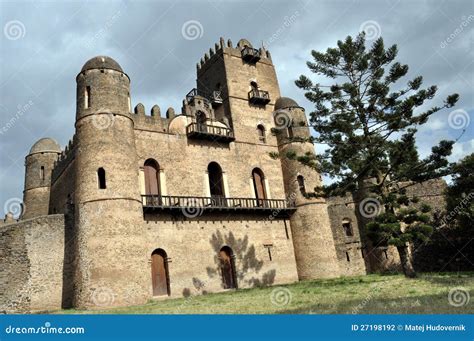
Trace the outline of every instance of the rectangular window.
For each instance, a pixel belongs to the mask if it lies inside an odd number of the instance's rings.
[[[89,108],[90,106],[90,86],[86,86],[84,97],[84,105],[85,109]]]
[[[40,171],[40,178],[43,182],[45,179],[44,166],[41,166]]]
[[[347,262],[350,262],[350,257],[348,252],[346,250],[346,256]]]

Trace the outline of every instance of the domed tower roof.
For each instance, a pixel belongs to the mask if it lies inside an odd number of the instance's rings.
[[[292,99],[288,97],[280,97],[276,100],[275,104],[274,109],[277,110],[289,108],[300,108],[300,107],[297,103],[297,102]]]
[[[29,155],[30,154],[44,152],[48,152],[61,153],[61,148],[60,146],[54,139],[50,138],[43,138],[39,140],[31,147]]]
[[[95,69],[108,69],[115,70],[120,72],[124,72],[123,71],[121,67],[115,60],[110,57],[106,56],[97,56],[93,58],[92,58],[85,63],[81,70],[81,72],[88,70]]]

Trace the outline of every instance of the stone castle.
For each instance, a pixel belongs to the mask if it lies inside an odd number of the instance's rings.
[[[290,142],[289,138],[311,136],[304,109],[293,100],[282,96],[270,53],[263,48],[256,49],[244,38],[236,46],[221,39],[197,64],[197,86],[185,96],[180,115],[170,107],[163,118],[156,104],[146,116],[143,104],[131,107],[130,78],[111,57],[99,56],[86,62],[77,76],[77,105],[74,136],[64,150],[52,138],[43,138],[34,144],[25,160],[24,212],[18,221],[8,216],[0,226],[0,311],[11,312],[44,311],[71,307],[85,309],[142,304],[153,298],[185,296],[264,285],[277,285],[301,280],[363,274],[399,266],[397,253],[389,248],[375,248],[366,243],[357,207],[358,203],[352,194],[339,198],[315,198],[306,194],[322,183],[319,174],[295,161],[270,157],[272,153],[315,153],[311,143]],[[417,186],[416,191],[431,199],[433,186],[441,193],[442,183]]]

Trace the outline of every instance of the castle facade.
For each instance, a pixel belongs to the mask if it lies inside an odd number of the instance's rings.
[[[263,48],[256,49],[244,38],[236,46],[222,39],[197,64],[197,85],[184,98],[180,115],[170,107],[163,116],[156,104],[148,116],[142,104],[131,107],[130,79],[118,63],[108,56],[98,56],[87,61],[77,75],[77,105],[74,137],[63,151],[54,139],[44,138],[35,143],[26,157],[25,165],[24,212],[20,220],[7,219],[0,227],[1,296],[0,309],[7,312],[36,311],[65,308],[91,309],[142,304],[153,298],[176,297],[265,285],[277,285],[301,280],[363,274],[373,270],[358,227],[357,206],[352,197],[325,199],[308,196],[307,192],[322,184],[319,174],[296,161],[271,157],[271,153],[315,153],[313,144],[290,142],[291,137],[310,137],[310,132],[304,109],[291,99],[281,96],[276,73],[270,53]],[[398,266],[397,254],[392,251],[381,250],[376,256],[380,267]]]

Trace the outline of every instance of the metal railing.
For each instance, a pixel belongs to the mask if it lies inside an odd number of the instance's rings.
[[[259,50],[251,47],[245,46],[241,51],[241,55],[244,60],[255,62],[259,60],[261,56]]]
[[[186,132],[188,136],[193,134],[200,135],[206,135],[217,136],[232,139],[234,139],[234,134],[232,130],[228,128],[217,126],[209,125],[202,123],[193,122],[189,124],[186,128]]]
[[[228,198],[220,196],[205,197],[185,196],[174,196],[152,195],[142,195],[142,200],[144,208],[175,209],[182,209],[191,208],[203,210],[236,210],[259,211],[270,211],[274,210],[281,211],[288,211],[295,210],[295,205],[294,201],[282,199],[267,199],[245,198]]]
[[[267,91],[257,89],[253,89],[248,92],[249,100],[253,103],[263,103],[265,104],[270,102],[270,99],[269,92]]]
[[[195,96],[199,96],[203,97],[207,100],[213,104],[222,104],[223,100],[221,91],[208,91],[198,90],[197,88],[193,88],[186,96],[186,99],[188,103],[192,103],[192,100],[193,102]]]

